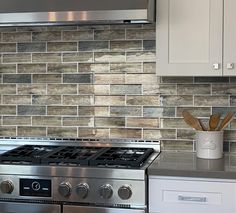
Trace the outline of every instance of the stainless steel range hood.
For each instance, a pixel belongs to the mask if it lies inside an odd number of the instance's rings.
[[[154,22],[155,18],[155,0],[0,0],[0,26],[16,26],[39,25],[56,25],[79,24],[100,24],[123,23],[145,23]]]

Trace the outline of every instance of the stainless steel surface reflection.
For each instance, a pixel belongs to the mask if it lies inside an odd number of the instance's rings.
[[[224,162],[225,162],[224,158],[218,159],[206,159],[196,158],[196,169],[198,170],[215,171],[223,171],[224,169]]]

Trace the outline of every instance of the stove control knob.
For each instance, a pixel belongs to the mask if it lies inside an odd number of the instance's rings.
[[[130,187],[125,185],[123,186],[121,186],[118,191],[118,193],[119,197],[123,200],[125,200],[129,199],[132,195],[132,191]]]
[[[111,198],[112,194],[113,194],[113,190],[111,185],[109,184],[105,184],[101,186],[100,185],[99,192],[100,196],[104,199],[108,199]]]
[[[76,192],[79,197],[83,199],[87,197],[89,191],[89,187],[88,184],[84,183],[79,183],[81,184],[78,184],[76,188]]]
[[[1,192],[5,194],[9,194],[14,190],[14,186],[12,182],[8,180],[4,180],[6,181],[1,182],[0,187]]]
[[[61,195],[64,197],[68,197],[72,194],[71,193],[72,188],[70,183],[68,182],[63,182],[59,185],[58,190],[58,191],[60,194]]]

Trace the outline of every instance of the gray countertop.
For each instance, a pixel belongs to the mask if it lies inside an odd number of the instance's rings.
[[[211,178],[232,179],[236,179],[236,154],[224,154],[224,157],[221,159],[207,160],[209,159],[201,159],[196,157],[196,153],[192,152],[162,152],[153,162],[148,169],[148,175],[165,176],[193,177],[204,178]]]

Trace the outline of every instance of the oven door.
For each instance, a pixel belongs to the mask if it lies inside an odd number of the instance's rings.
[[[70,206],[67,205],[63,206],[63,213],[145,213],[147,212],[143,209],[130,209],[116,208],[98,207],[94,207],[76,206]]]
[[[48,204],[39,204],[27,203],[9,202],[0,202],[0,213],[28,213],[26,212],[33,213],[61,213],[61,210],[60,205]]]

